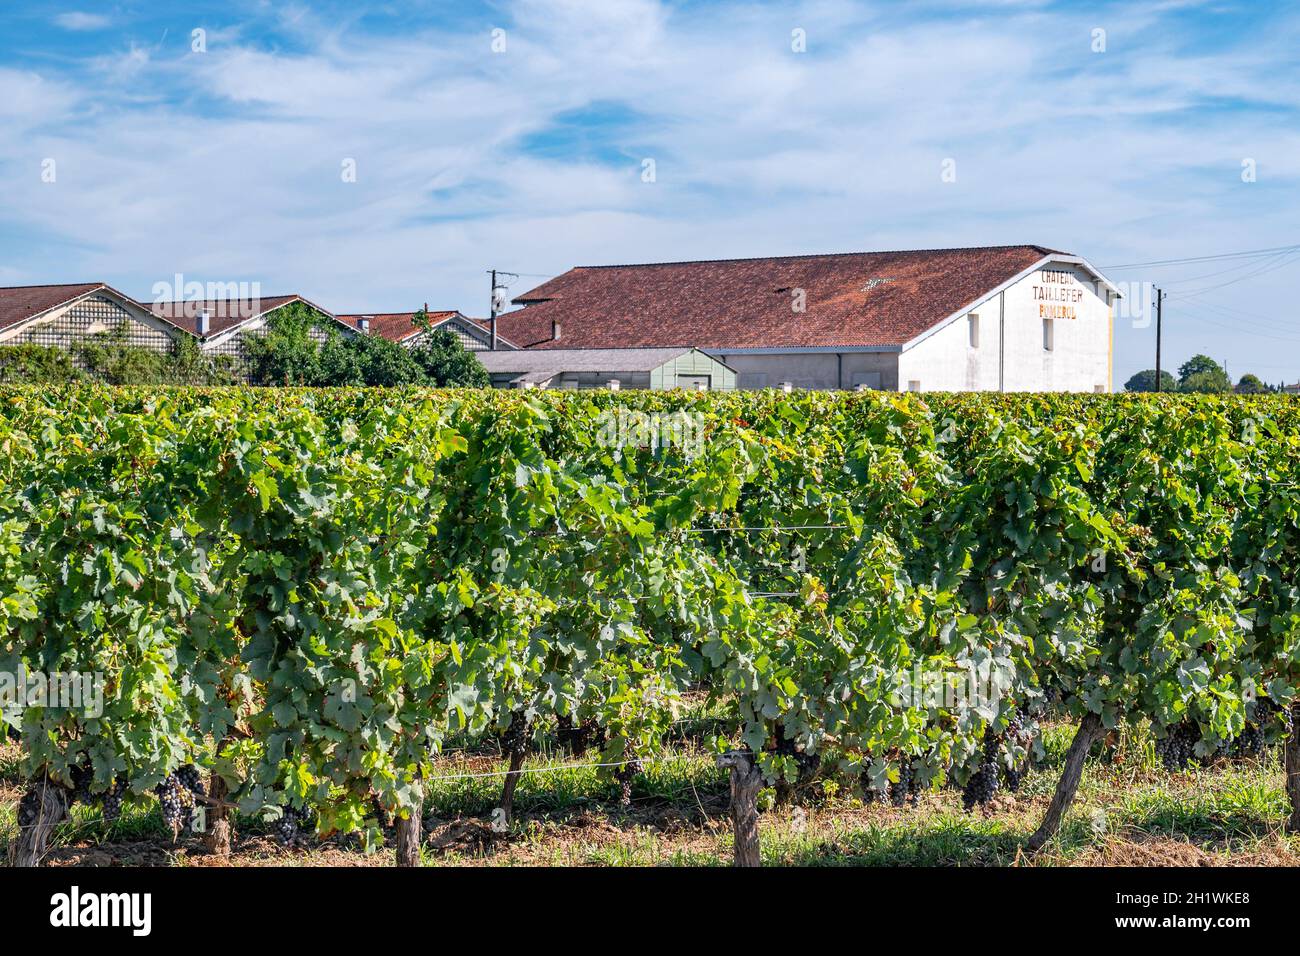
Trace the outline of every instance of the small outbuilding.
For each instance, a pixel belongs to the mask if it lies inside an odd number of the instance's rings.
[[[698,349],[681,347],[666,348],[632,348],[506,350],[477,352],[476,356],[489,373],[493,387],[501,388],[594,388],[728,390],[736,388],[736,373],[732,368]]]

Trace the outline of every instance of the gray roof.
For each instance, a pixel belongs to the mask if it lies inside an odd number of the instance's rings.
[[[482,351],[474,353],[489,373],[522,375],[529,379],[548,378],[565,373],[584,372],[606,372],[610,373],[649,372],[674,359],[694,350],[686,347],[666,348],[508,350]]]

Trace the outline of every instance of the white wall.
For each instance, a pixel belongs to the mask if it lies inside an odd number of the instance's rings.
[[[979,315],[979,348],[970,346],[968,317],[964,315],[901,353],[897,388],[907,391],[910,382],[918,382],[922,391],[998,390],[1000,350],[1002,369],[1001,387],[1006,391],[1111,391],[1111,310],[1108,291],[1084,270],[1070,263],[1053,263],[1039,269],[970,311]],[[1053,350],[1044,349],[1043,318],[1050,318],[1053,329]],[[1005,329],[1005,344],[999,342],[999,326]],[[1000,308],[1005,307],[1004,324],[999,321]]]

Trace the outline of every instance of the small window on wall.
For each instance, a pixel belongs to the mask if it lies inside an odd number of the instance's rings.
[[[1043,321],[1043,349],[1046,351],[1054,351],[1054,320],[1046,317]]]
[[[979,348],[979,318],[978,314],[970,314],[968,317],[969,345],[972,348]]]
[[[908,391],[913,392],[921,392],[921,382],[918,380],[909,380],[908,385]]]

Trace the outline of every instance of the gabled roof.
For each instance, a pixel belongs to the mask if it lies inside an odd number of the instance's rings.
[[[417,334],[422,330],[413,324],[417,312],[404,312],[402,313],[381,313],[341,314],[336,317],[345,324],[356,327],[361,318],[369,319],[371,332],[396,342],[401,342]],[[449,319],[460,316],[458,310],[428,311],[429,322],[435,326]]]
[[[703,349],[869,347],[900,347],[1047,258],[1081,259],[1038,245],[1012,246],[817,255],[574,268],[513,300],[526,307],[498,318],[500,332],[526,349],[691,346]],[[562,339],[552,342],[552,321],[561,323]],[[801,289],[803,310],[797,309]]]
[[[370,319],[372,334],[377,334],[399,343],[419,334],[420,330],[414,324],[415,312],[397,313],[373,313],[339,314],[337,318],[354,329],[361,318]],[[486,335],[490,335],[490,321],[467,316],[457,310],[428,311],[432,330],[436,329],[448,322],[457,321]],[[511,350],[516,347],[499,331],[498,343]]]
[[[141,303],[141,307],[146,309],[159,319],[193,335],[196,331],[195,319],[203,310],[209,314],[209,330],[205,338],[212,338],[230,331],[245,323],[293,303],[302,303],[339,324],[344,325],[336,316],[300,295],[263,296],[257,299],[189,300],[166,302]]]
[[[43,285],[0,288],[0,331],[98,290],[105,289],[128,302],[132,300],[102,283],[83,283],[77,284]]]

